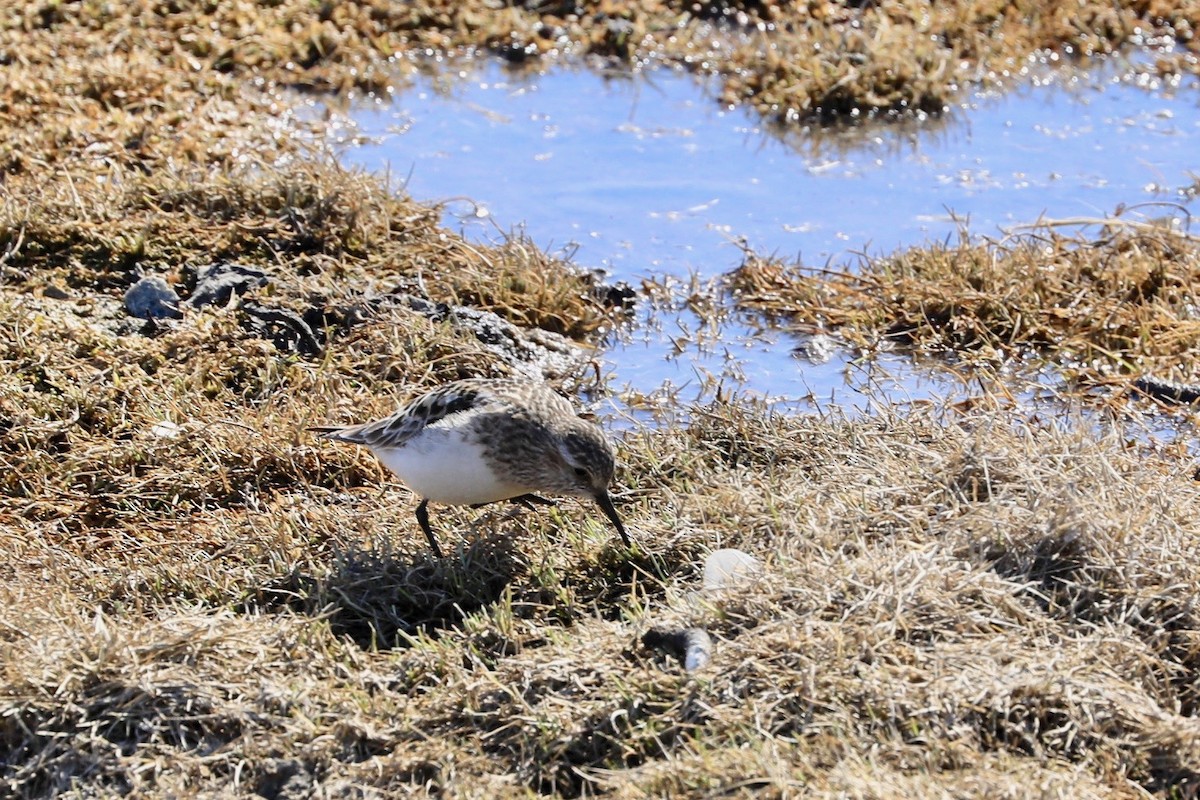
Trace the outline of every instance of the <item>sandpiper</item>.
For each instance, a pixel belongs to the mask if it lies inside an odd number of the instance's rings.
[[[468,379],[446,384],[414,398],[388,417],[354,426],[310,428],[328,439],[365,445],[421,499],[415,514],[435,556],[443,557],[429,523],[428,502],[477,507],[505,500],[527,505],[553,503],[536,494],[540,492],[592,498],[614,525],[626,548],[633,546],[607,492],[614,473],[614,451],[599,427],[577,416],[570,403],[544,384],[514,380]]]

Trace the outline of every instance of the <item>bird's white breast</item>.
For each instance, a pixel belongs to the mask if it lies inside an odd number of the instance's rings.
[[[502,464],[494,468],[484,456],[483,447],[461,429],[430,426],[398,448],[372,448],[381,461],[418,495],[434,502],[453,505],[465,505],[495,502],[527,493],[530,489],[505,478]]]

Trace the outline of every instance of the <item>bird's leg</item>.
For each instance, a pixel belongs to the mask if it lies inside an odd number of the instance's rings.
[[[522,495],[507,499],[507,502],[518,504],[526,508],[532,509],[535,505],[552,506],[557,506],[556,501],[550,500],[531,493]],[[473,509],[482,508],[492,503],[477,503],[470,506]]]
[[[509,502],[518,504],[532,510],[535,505],[550,506],[557,506],[556,502],[552,500],[530,493],[528,493],[517,497],[511,498]]]
[[[442,559],[443,555],[430,526],[427,506],[428,504],[428,499],[422,499],[415,512],[419,524],[426,536],[433,552],[437,558]]]

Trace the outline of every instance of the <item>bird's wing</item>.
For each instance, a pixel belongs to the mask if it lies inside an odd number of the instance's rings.
[[[375,448],[390,448],[399,447],[429,426],[461,413],[477,411],[495,399],[480,382],[464,380],[444,385],[414,398],[388,417],[350,427],[317,427],[309,429],[318,432],[325,438],[360,444]]]

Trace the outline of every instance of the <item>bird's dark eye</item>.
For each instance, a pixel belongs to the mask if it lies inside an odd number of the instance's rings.
[[[574,470],[574,474],[578,477],[584,479],[588,479],[589,477],[587,470],[581,467],[575,467]]]

